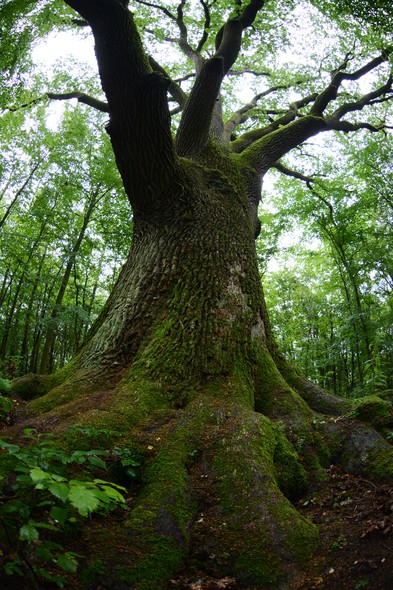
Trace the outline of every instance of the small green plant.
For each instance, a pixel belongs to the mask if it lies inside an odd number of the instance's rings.
[[[347,543],[346,538],[344,534],[340,534],[336,541],[332,542],[330,549],[333,551],[343,548],[346,544]]]
[[[8,392],[11,388],[11,383],[9,380],[2,377],[0,377],[0,391],[1,393]]]
[[[115,446],[112,450],[112,457],[120,462],[120,463],[124,468],[127,475],[132,479],[140,480],[141,476],[141,462],[137,459],[133,453],[133,451],[125,447],[123,448]]]
[[[0,392],[0,421],[6,422],[9,423],[11,422],[11,412],[13,405],[12,401],[9,397],[3,396]]]
[[[107,465],[103,458],[109,457],[109,452],[100,450],[74,451],[69,453],[60,447],[50,435],[42,435],[31,429],[26,429],[23,434],[28,444],[21,446],[0,439],[0,447],[10,455],[9,460],[13,469],[16,474],[8,490],[0,502],[0,537],[1,547],[0,556],[3,562],[4,571],[9,575],[15,574],[29,576],[34,586],[40,588],[40,580],[47,580],[62,588],[66,584],[64,573],[74,573],[77,569],[80,555],[66,550],[61,542],[62,536],[66,529],[76,525],[79,517],[87,517],[96,512],[104,513],[119,507],[126,509],[125,488],[109,481],[93,477],[94,471],[106,469]],[[87,473],[87,477],[82,479],[70,476],[70,470],[75,471],[82,463]]]
[[[359,580],[355,586],[355,589],[360,589],[365,588],[369,586],[369,581],[362,579],[363,580]]]

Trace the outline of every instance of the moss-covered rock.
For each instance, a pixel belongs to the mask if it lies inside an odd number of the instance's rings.
[[[387,428],[393,428],[393,404],[390,400],[390,393],[389,392],[379,395],[370,395],[358,401],[348,415],[351,419],[355,419],[373,426],[380,431]]]
[[[44,376],[36,374],[30,373],[21,377],[14,379],[11,384],[11,389],[12,395],[15,395],[25,400],[31,400],[43,394],[40,387],[43,377]]]

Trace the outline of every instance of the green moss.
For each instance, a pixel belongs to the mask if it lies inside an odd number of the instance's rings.
[[[393,403],[393,389],[389,389],[377,393],[376,395],[381,399],[389,401]]]
[[[285,440],[284,435],[266,418],[252,414],[243,416],[231,435],[227,435],[222,443],[218,445],[214,460],[218,483],[218,491],[222,516],[226,523],[225,530],[217,541],[230,555],[230,559],[235,565],[237,574],[244,583],[277,583],[288,574],[287,566],[289,562],[300,565],[305,562],[316,548],[318,541],[318,533],[316,527],[297,512],[279,489],[280,485],[290,494],[299,494],[307,484],[306,474],[289,442]],[[291,473],[296,481],[290,483]]]
[[[378,430],[381,430],[387,428],[393,428],[393,403],[382,398],[378,395],[370,395],[360,400],[351,411],[348,415],[351,419],[356,419],[371,425]]]
[[[128,586],[140,590],[161,590],[167,587],[168,580],[180,569],[184,556],[184,552],[174,540],[171,536],[157,535],[153,534],[148,538],[145,534],[143,548],[143,556],[139,559],[131,566],[119,566],[115,568],[115,574],[117,579]]]
[[[292,499],[297,499],[306,491],[308,484],[307,474],[292,446],[283,434],[276,430],[276,445],[273,458],[276,478],[279,488],[286,497]]]
[[[80,573],[79,575],[82,587],[87,587],[92,584],[96,581],[98,577],[103,575],[106,573],[107,569],[106,565],[102,559],[98,558],[94,558]]]
[[[85,373],[75,370],[76,358],[67,365],[55,373],[50,375],[40,376],[40,383],[37,392],[38,399],[33,399],[28,406],[29,411],[35,414],[41,414],[63,405],[76,398],[87,391],[92,389],[91,383]]]
[[[367,476],[381,482],[392,483],[393,479],[393,448],[390,452],[385,449],[377,449],[370,452],[368,459],[367,472]]]
[[[12,394],[23,399],[28,400],[35,398],[42,394],[41,389],[41,383],[44,376],[31,373],[25,375],[12,381],[11,390]]]

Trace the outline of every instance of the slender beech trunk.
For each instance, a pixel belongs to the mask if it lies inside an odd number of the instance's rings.
[[[41,360],[40,372],[44,374],[48,371],[48,367],[53,365],[52,354],[56,336],[56,319],[58,316],[69,281],[76,257],[79,251],[86,233],[90,220],[99,200],[96,194],[90,196],[83,218],[83,222],[76,240],[72,246],[67,260],[64,272],[51,314],[49,326],[47,331],[42,353]]]
[[[11,213],[17,202],[19,198],[23,193],[27,187],[30,181],[41,164],[43,162],[39,162],[35,165],[34,165],[30,173],[27,178],[22,185],[16,192],[10,203],[7,208],[3,216],[0,220],[0,229],[2,228],[6,221],[8,217]]]
[[[25,313],[24,325],[20,353],[22,368],[21,366],[22,371],[27,372],[28,368],[29,355],[28,351],[29,339],[29,335],[32,328],[31,326],[32,312],[34,305],[37,304],[37,292],[38,286],[41,280],[41,273],[45,258],[46,258],[46,247],[44,252],[40,259],[30,296],[28,306]]]

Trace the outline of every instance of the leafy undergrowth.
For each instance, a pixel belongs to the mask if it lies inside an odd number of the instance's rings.
[[[310,488],[307,494],[296,503],[296,508],[319,526],[321,545],[320,550],[310,562],[307,572],[297,586],[297,590],[391,590],[393,586],[393,485],[378,485],[370,481],[347,474],[334,465],[326,470],[326,480]],[[216,556],[208,554],[201,556],[194,547],[183,572],[169,583],[167,590],[272,590],[271,586],[244,587],[238,584],[236,579],[230,576],[214,576]],[[95,537],[98,526],[102,535],[110,536],[125,517],[124,509],[120,507],[107,514],[94,516],[79,538],[71,538],[69,543],[63,543],[63,550],[81,555],[81,570],[94,560],[94,539],[89,539],[90,533]],[[5,590],[23,590],[31,587],[28,581],[15,576],[1,579],[1,588]],[[202,516],[205,531],[210,528],[213,534],[216,523],[207,509]],[[64,573],[67,588],[77,587],[75,575]],[[209,486],[199,474],[200,484],[204,489],[205,499],[209,502]],[[132,508],[135,498],[127,497],[128,511]],[[53,588],[52,584],[43,584],[41,588]],[[205,561],[204,572],[197,569]],[[100,587],[89,586],[94,590]],[[212,577],[206,575],[207,570]],[[197,471],[193,476],[198,477]]]

